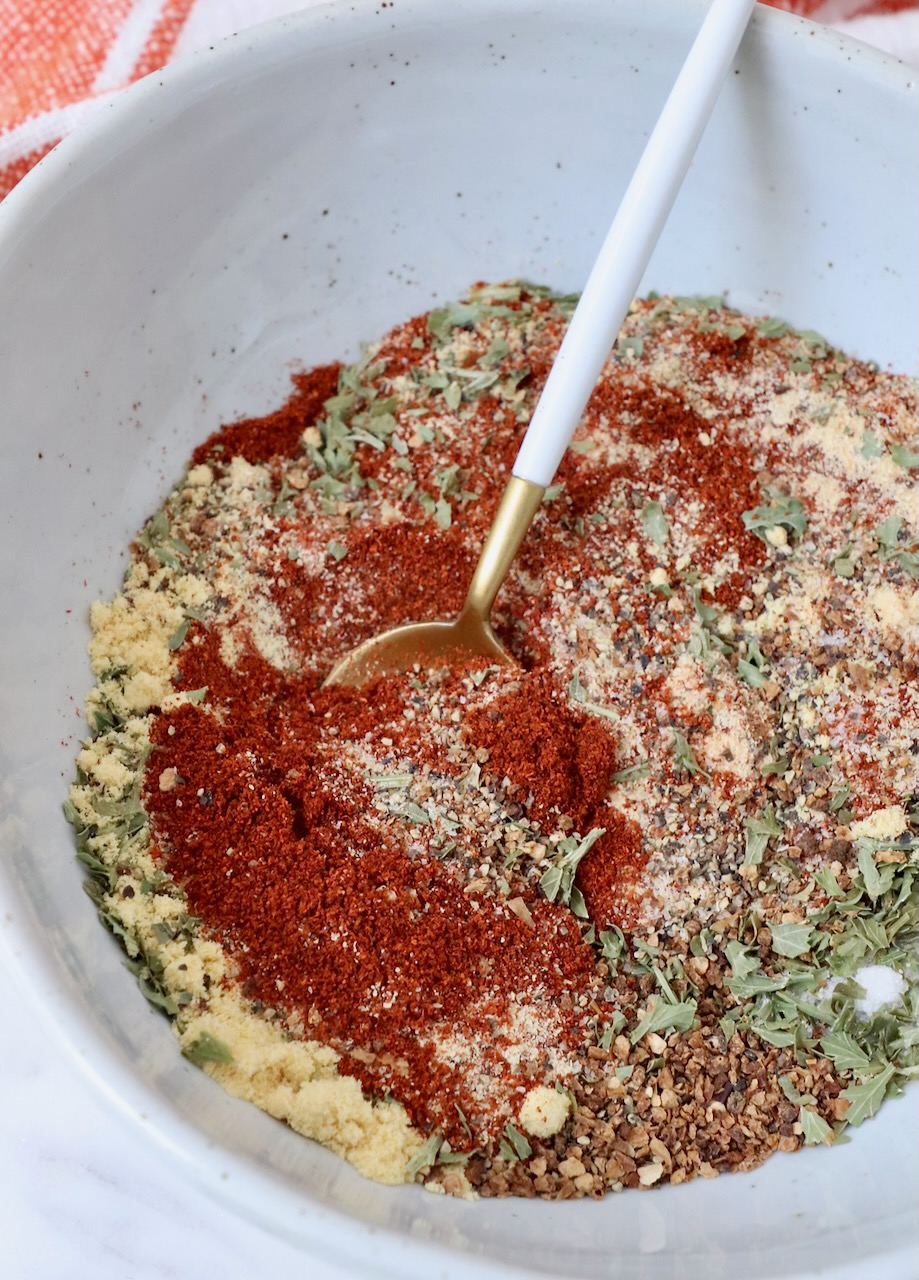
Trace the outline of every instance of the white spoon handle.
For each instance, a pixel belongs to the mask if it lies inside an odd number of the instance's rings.
[[[753,10],[755,0],[714,0],[657,122],[589,276],[522,443],[513,468],[513,475],[540,486],[549,485],[568,445],[615,340],[679,190]]]

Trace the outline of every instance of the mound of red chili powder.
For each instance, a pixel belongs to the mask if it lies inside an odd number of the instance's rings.
[[[400,1101],[423,1132],[439,1131],[457,1148],[467,1140],[459,1113],[484,1141],[497,1140],[529,1086],[543,1081],[547,1060],[569,1075],[586,1022],[578,1001],[594,984],[594,957],[569,918],[521,883],[517,888],[518,915],[488,883],[449,866],[428,832],[444,822],[431,800],[400,810],[405,792],[437,794],[437,781],[418,787],[410,777],[387,794],[398,802],[375,811],[380,775],[354,765],[353,751],[385,760],[409,751],[433,761],[416,767],[418,775],[447,769],[419,719],[404,721],[411,702],[404,680],[390,679],[362,692],[306,689],[299,678],[281,678],[253,653],[229,670],[220,656],[218,639],[198,625],[180,661],[180,686],[207,687],[210,705],[246,710],[228,723],[187,703],[157,718],[144,796],[162,863],[185,890],[190,912],[216,930],[235,957],[246,995],[268,1007],[281,1001],[306,1029],[342,1053],[341,1068]],[[439,696],[460,701],[465,682],[457,680]],[[466,830],[469,856],[478,851]]]
[[[821,993],[855,956],[882,957],[904,923],[918,782],[915,647],[908,626],[919,545],[909,519],[915,387],[840,356],[817,335],[737,315],[710,298],[637,301],[498,603],[493,621],[520,666],[417,670],[357,690],[321,688],[325,673],[352,646],[396,623],[455,615],[572,304],[541,289],[480,285],[464,300],[397,327],[357,365],[297,374],[291,401],[265,418],[230,424],[197,447],[188,472],[138,538],[123,594],[95,612],[93,726],[70,804],[103,918],[127,942],[147,996],[175,1017],[184,1051],[228,1086],[353,1157],[377,1122],[404,1124],[394,1150],[416,1152],[387,1178],[430,1176],[453,1191],[569,1197],[754,1166],[771,1151],[836,1132],[860,1087],[821,1039],[837,1014]],[[306,1085],[348,1075],[365,1111],[309,1110]],[[912,1050],[894,1047],[889,1026],[883,1040],[892,1073]],[[297,1053],[315,1045],[308,1082]],[[889,916],[889,935],[863,922]]]

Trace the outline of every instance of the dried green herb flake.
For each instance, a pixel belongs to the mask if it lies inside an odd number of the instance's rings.
[[[760,865],[770,839],[781,834],[783,829],[776,817],[774,806],[769,805],[760,817],[748,819],[745,824],[746,833],[743,866]]]
[[[431,825],[431,818],[427,812],[415,803],[409,802],[399,814],[415,825]]]
[[[854,1084],[843,1090],[841,1096],[847,1100],[850,1104],[845,1116],[847,1124],[858,1125],[875,1114],[887,1093],[888,1087],[893,1080],[895,1069],[894,1064],[888,1063],[885,1067],[858,1084]]]
[[[622,357],[632,357],[637,359],[642,356],[644,349],[644,339],[640,337],[621,337],[617,342],[616,350],[618,355]]]
[[[185,1057],[195,1065],[201,1066],[205,1063],[229,1064],[234,1061],[233,1055],[227,1045],[221,1040],[207,1032],[202,1032],[194,1041],[183,1047],[182,1052]]]
[[[646,1033],[664,1031],[687,1032],[695,1022],[697,1010],[697,1002],[693,1000],[672,1003],[658,997],[652,997],[645,1014],[633,1030],[629,1038],[632,1045],[637,1044]]]
[[[885,451],[883,444],[877,436],[871,432],[865,432],[862,438],[862,442],[860,452],[863,457],[872,458],[882,456]]]
[[[809,952],[811,943],[811,926],[806,923],[774,923],[769,926],[772,936],[772,949],[776,954],[790,958],[796,958]]]
[[[646,535],[659,545],[664,545],[669,539],[669,524],[665,516],[660,502],[652,501],[644,505],[641,514],[641,522]]]
[[[577,868],[581,860],[599,838],[606,833],[606,828],[596,828],[580,841],[570,837],[560,842],[556,849],[557,859],[541,876],[539,883],[544,895],[552,902],[559,901],[570,906],[575,892],[574,882]],[[583,900],[580,896],[574,900],[578,906]]]
[[[731,967],[734,977],[743,978],[756,971],[760,968],[759,958],[754,949],[745,946],[736,939],[730,941],[725,948],[725,957]]]
[[[890,455],[895,463],[905,469],[912,469],[919,468],[919,451],[913,450],[904,445],[898,444],[894,444],[890,446]]]
[[[783,321],[779,319],[770,317],[762,320],[757,323],[757,330],[760,335],[767,338],[778,338],[783,336],[789,332],[789,326]]]
[[[442,1137],[439,1132],[435,1132],[423,1143],[416,1154],[407,1164],[405,1174],[407,1179],[412,1179],[424,1169],[432,1167],[436,1161],[442,1144]]]
[[[649,762],[644,761],[618,771],[611,776],[611,783],[620,785],[638,781],[650,775],[651,767]]]
[[[831,1144],[834,1139],[833,1129],[819,1114],[813,1106],[801,1106],[799,1114],[805,1145],[815,1145],[823,1143]]]
[[[710,779],[710,774],[701,768],[694,754],[685,737],[682,733],[675,731],[673,737],[671,746],[673,751],[675,767],[693,774],[698,773]]]
[[[525,1135],[515,1128],[511,1123],[506,1124],[504,1132],[508,1141],[513,1149],[515,1154],[518,1159],[527,1159],[532,1153],[532,1147]]]
[[[771,486],[766,489],[769,502],[742,513],[744,527],[768,543],[767,531],[778,526],[784,527],[789,534],[801,536],[807,528],[807,516],[802,503],[798,498],[785,494]]]

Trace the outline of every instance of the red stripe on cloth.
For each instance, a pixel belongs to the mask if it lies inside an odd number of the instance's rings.
[[[811,17],[818,21],[833,21],[849,19],[854,16],[897,12],[915,7],[916,0],[864,0],[860,4],[859,0],[762,0],[764,4],[805,17]]]
[[[40,160],[56,145],[56,141],[51,142],[24,155],[4,167],[0,168],[0,201],[4,198],[18,183],[35,164]]]
[[[778,9],[804,17],[811,17],[827,7],[826,0],[761,0],[761,2]]]
[[[88,96],[124,19],[131,11],[133,0],[107,0],[103,5],[96,0],[0,0],[0,115],[0,129],[10,128],[41,112],[63,106]]]
[[[167,63],[172,55],[176,43],[196,0],[165,0],[162,11],[148,38],[132,73],[132,78],[136,79],[159,69]]]
[[[888,13],[893,13],[915,8],[917,0],[872,0],[872,2],[863,4],[854,16],[865,16]]]

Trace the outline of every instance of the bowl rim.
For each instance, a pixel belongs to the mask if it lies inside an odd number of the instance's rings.
[[[470,1255],[357,1220],[343,1211],[320,1206],[237,1155],[230,1158],[238,1168],[231,1178],[214,1159],[213,1145],[193,1123],[171,1110],[122,1060],[100,1029],[75,1004],[59,967],[41,944],[40,924],[5,863],[0,860],[0,899],[5,927],[0,930],[0,955],[46,1028],[110,1108],[211,1197],[252,1224],[333,1265],[371,1267],[380,1277],[428,1277],[436,1267],[443,1278],[475,1275],[483,1280],[502,1280],[538,1275],[526,1267]],[[316,45],[335,44],[344,29],[372,32],[380,11],[343,0],[326,1],[259,23],[184,55],[101,102],[90,118],[54,146],[0,202],[0,264],[33,217],[65,187],[71,171],[81,172],[120,130],[128,130],[127,146],[143,135],[161,101],[168,111],[176,96],[211,76],[222,82],[231,77],[233,65],[255,50],[275,48],[281,58],[284,35],[295,31],[299,40],[313,39]],[[906,64],[839,31],[760,3],[750,21],[806,35],[823,54],[836,57],[841,49],[860,59],[862,74],[899,90],[914,88],[915,70]],[[419,17],[432,25],[450,25],[439,0],[406,0],[395,13],[386,12],[386,23]],[[462,0],[453,8],[467,14],[533,14],[527,0]],[[893,1274],[907,1276],[914,1253],[910,1245],[895,1246],[876,1256]],[[842,1280],[859,1275],[847,1265],[836,1271],[801,1269],[785,1280],[815,1280],[835,1274]],[[272,1212],[254,1206],[246,1187],[271,1182]],[[708,0],[657,0],[662,6],[703,15]],[[405,1186],[391,1189],[393,1194],[405,1194]],[[262,1206],[265,1196],[253,1197]]]
[[[345,0],[318,0],[306,8],[273,17],[218,39],[214,44],[187,52],[163,67],[110,94],[101,95],[98,108],[45,154],[0,201],[0,251],[7,236],[16,235],[17,223],[27,219],[31,205],[40,204],[84,154],[105,141],[112,129],[141,113],[165,89],[169,95],[186,81],[194,81],[207,64],[217,69],[243,55],[248,49],[273,43],[281,30],[329,31],[336,18],[360,24],[373,19],[375,11],[357,8]],[[750,22],[798,30],[826,52],[833,45],[860,59],[864,67],[882,81],[906,78],[903,87],[913,89],[916,77],[915,68],[879,49],[831,27],[771,6],[766,0],[757,4]],[[426,12],[434,22],[445,23],[436,0],[406,0],[393,20],[398,22],[402,13]],[[655,0],[659,4],[684,11],[691,6],[701,15],[710,7],[705,0]],[[454,8],[491,14],[495,7],[486,0],[455,0]],[[528,0],[497,0],[502,10],[517,9],[523,14],[533,11]]]

